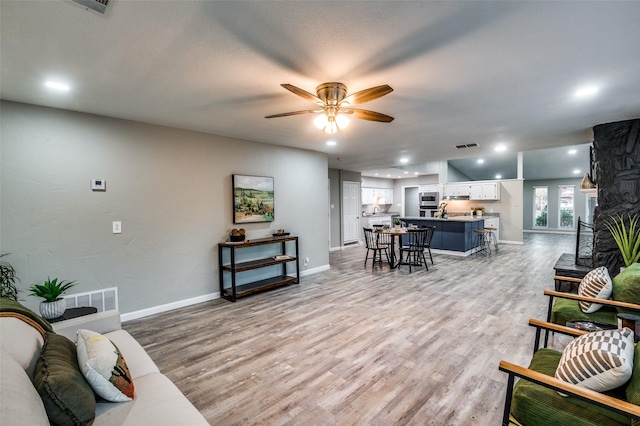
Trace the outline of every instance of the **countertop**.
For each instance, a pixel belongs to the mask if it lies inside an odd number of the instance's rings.
[[[475,222],[483,220],[493,216],[485,215],[480,217],[470,216],[449,216],[447,219],[431,217],[400,217],[400,220],[414,220],[435,221],[446,221],[469,222]]]

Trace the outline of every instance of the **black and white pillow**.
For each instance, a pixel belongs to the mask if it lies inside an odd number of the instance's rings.
[[[631,378],[633,369],[634,347],[634,334],[632,330],[626,327],[618,330],[606,330],[589,333],[581,336],[572,341],[564,350],[555,374],[557,379],[599,392],[610,390],[623,385]]]
[[[603,299],[609,299],[612,293],[612,281],[606,267],[602,266],[592,270],[582,279],[578,289],[578,295]],[[602,304],[580,301],[579,306],[584,313],[591,313],[595,312],[601,308]]]

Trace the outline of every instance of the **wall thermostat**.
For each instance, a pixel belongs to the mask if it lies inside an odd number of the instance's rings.
[[[91,189],[94,191],[106,191],[106,181],[102,179],[92,179],[91,182]]]

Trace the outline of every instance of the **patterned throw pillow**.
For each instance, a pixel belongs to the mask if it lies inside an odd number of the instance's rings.
[[[606,267],[602,266],[591,271],[582,279],[578,289],[578,295],[603,299],[608,299],[612,293],[612,281]],[[601,308],[601,304],[580,301],[579,306],[584,313],[591,313],[595,312]]]
[[[555,374],[557,379],[599,392],[610,390],[623,385],[631,378],[633,368],[634,348],[634,332],[626,327],[619,330],[606,330],[588,333],[573,340],[564,350]]]
[[[80,368],[84,376],[91,386],[96,394],[109,401],[116,402],[131,401],[134,395],[134,385],[133,380],[125,361],[116,345],[104,336],[98,333],[82,329],[77,332],[77,355]]]

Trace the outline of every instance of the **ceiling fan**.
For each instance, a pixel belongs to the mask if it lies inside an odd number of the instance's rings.
[[[290,84],[281,84],[282,87],[303,98],[317,103],[322,109],[296,111],[266,116],[265,118],[273,118],[312,113],[323,113],[314,120],[314,124],[320,129],[331,134],[335,133],[338,128],[344,129],[349,123],[348,115],[365,120],[389,123],[395,119],[393,117],[373,111],[355,108],[350,106],[360,104],[375,100],[394,91],[389,85],[383,85],[374,87],[357,92],[347,96],[347,86],[338,82],[321,83],[316,89],[317,96]]]

